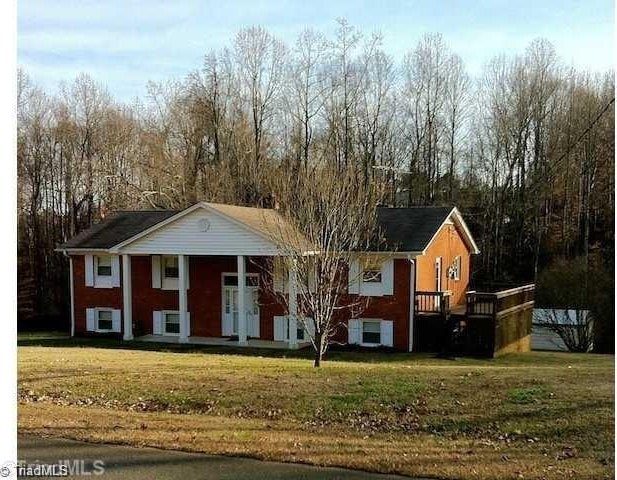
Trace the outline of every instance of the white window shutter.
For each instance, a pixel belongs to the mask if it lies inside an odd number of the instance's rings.
[[[187,329],[186,327],[187,337],[190,336],[191,336],[191,331],[190,312],[186,312],[186,323]]]
[[[84,255],[85,263],[85,285],[90,287],[94,286],[94,259],[92,255]]]
[[[118,255],[114,255],[111,257],[112,265],[112,286],[115,287],[120,287],[120,256]]]
[[[382,264],[381,270],[382,276],[382,291],[383,295],[394,295],[394,259],[386,259]]]
[[[113,310],[112,311],[112,331],[120,333],[121,331],[121,310],[119,309],[115,309]]]
[[[310,338],[314,338],[315,333],[315,329],[314,320],[311,318],[304,318],[304,329]],[[305,336],[306,340],[310,340],[310,339],[306,337]]]
[[[152,288],[161,289],[161,257],[158,255],[154,255],[151,257],[152,273]]]
[[[87,308],[86,311],[86,330],[89,331],[94,331],[96,330],[95,325],[95,309],[93,308]]]
[[[348,323],[348,344],[361,344],[361,324],[360,320],[356,319],[350,319]]]
[[[389,320],[383,320],[380,322],[381,344],[385,346],[393,347],[393,322]]]
[[[162,319],[162,312],[158,311],[153,311],[153,334],[156,335],[162,335],[163,330]]]
[[[287,341],[287,316],[274,316],[274,341]]]
[[[359,290],[360,276],[361,273],[360,268],[360,263],[358,259],[356,259],[351,261],[348,272],[348,293],[353,294],[359,294]]]

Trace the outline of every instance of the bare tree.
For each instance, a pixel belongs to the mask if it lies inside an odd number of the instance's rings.
[[[284,72],[284,64],[287,52],[284,44],[260,27],[251,27],[239,31],[236,37],[234,45],[234,53],[238,71],[238,79],[240,91],[248,108],[251,121],[253,140],[252,150],[254,163],[253,170],[258,172],[263,155],[263,142],[267,123],[272,117],[275,111],[277,96],[281,89]]]
[[[379,239],[376,230],[376,206],[380,194],[373,185],[364,186],[358,179],[357,172],[352,168],[342,169],[330,163],[309,170],[303,182],[290,182],[288,178],[280,181],[278,190],[282,208],[280,212],[286,223],[271,224],[270,229],[281,253],[277,260],[295,281],[297,288],[297,299],[293,292],[286,296],[279,295],[280,301],[289,307],[292,302],[297,305],[298,319],[308,332],[315,353],[314,366],[319,368],[323,356],[331,344],[345,327],[344,320],[358,314],[365,306],[365,301],[360,297],[347,294],[348,280],[347,267]]]
[[[289,94],[285,100],[288,109],[291,113],[297,129],[298,139],[298,147],[295,154],[296,162],[295,171],[298,171],[300,164],[307,167],[316,127],[316,121],[323,107],[325,99],[323,94],[326,88],[325,73],[325,68],[328,52],[328,47],[326,39],[321,33],[307,29],[302,32],[296,42],[289,72],[288,90]]]
[[[447,81],[446,98],[444,107],[445,113],[445,124],[448,146],[448,187],[447,200],[451,203],[454,199],[454,193],[455,169],[457,165],[458,158],[461,153],[461,144],[464,144],[465,136],[470,134],[466,123],[469,114],[470,100],[470,81],[469,77],[465,71],[463,62],[458,55],[454,54],[449,58],[447,73]]]

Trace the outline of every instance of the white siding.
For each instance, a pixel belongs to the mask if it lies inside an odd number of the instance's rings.
[[[121,249],[122,253],[139,254],[175,254],[198,255],[271,255],[276,254],[277,250],[275,245],[256,233],[214,212],[198,209],[168,224]],[[205,233],[200,223],[200,219],[207,219],[211,225]]]

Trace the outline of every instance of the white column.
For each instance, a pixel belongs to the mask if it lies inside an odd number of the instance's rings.
[[[73,260],[72,256],[69,256],[69,270],[70,292],[70,301],[71,330],[70,332],[72,338],[75,334],[75,309],[74,300],[75,302],[74,293],[74,289],[73,266]]]
[[[187,320],[187,284],[185,256],[183,255],[178,255],[178,283],[179,305],[179,317],[180,322],[179,329],[179,343],[188,343]]]
[[[297,348],[297,277],[295,268],[291,268],[288,275],[289,279],[288,291],[289,296],[288,303],[288,322],[289,334],[288,336],[289,348]]]
[[[245,258],[241,255],[237,255],[237,262],[238,284],[238,329],[239,345],[247,345],[247,332],[246,297],[246,277]]]
[[[124,327],[123,340],[133,340],[132,309],[132,293],[131,270],[130,256],[125,253],[122,257],[122,268],[123,266],[122,277],[123,303],[123,317]]]

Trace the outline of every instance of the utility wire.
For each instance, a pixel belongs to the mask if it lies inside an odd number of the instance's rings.
[[[577,146],[580,141],[588,134],[595,125],[608,110],[615,101],[615,97],[613,97],[602,109],[597,115],[594,119],[586,128],[577,138],[573,143],[567,146],[566,150],[556,161],[551,163],[548,167],[546,171],[546,177],[552,173],[552,169],[558,166],[569,154],[573,148]],[[533,187],[531,190],[533,191]]]

